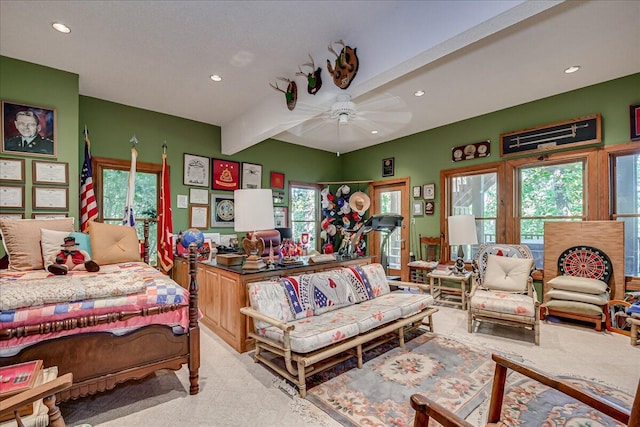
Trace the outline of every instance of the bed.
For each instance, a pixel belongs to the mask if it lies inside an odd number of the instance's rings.
[[[180,370],[184,364],[188,364],[190,383],[189,394],[197,394],[199,390],[198,372],[200,363],[198,312],[198,289],[196,281],[196,254],[194,248],[189,255],[190,286],[187,290],[140,259],[139,251],[134,258],[105,264],[107,251],[98,247],[111,239],[118,242],[114,245],[107,245],[110,250],[114,248],[121,254],[127,247],[136,253],[140,248],[135,231],[129,227],[100,224],[101,233],[94,233],[93,223],[88,234],[93,260],[100,261],[100,272],[72,271],[63,276],[52,275],[44,268],[27,269],[21,263],[21,250],[35,250],[34,236],[39,233],[42,238],[36,239],[44,254],[45,231],[55,231],[60,234],[71,232],[68,222],[24,220],[19,224],[0,219],[0,229],[10,262],[15,261],[14,269],[0,271],[0,366],[41,359],[44,367],[57,366],[59,375],[73,373],[73,386],[57,395],[59,400],[75,399],[108,390],[125,381],[143,378],[160,369]],[[113,234],[113,230],[125,233],[133,232],[135,243]],[[147,249],[148,224],[145,224],[145,249]],[[19,227],[21,235],[17,235],[10,227]]]

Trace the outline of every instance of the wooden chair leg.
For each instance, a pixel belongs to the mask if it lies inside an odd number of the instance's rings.
[[[66,427],[66,424],[62,416],[61,412],[59,408],[56,404],[56,398],[55,394],[44,398],[43,401],[44,405],[48,407],[49,427]]]

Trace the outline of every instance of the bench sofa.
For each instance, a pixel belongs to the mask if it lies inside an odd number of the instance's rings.
[[[380,264],[375,263],[367,265],[337,268],[332,270],[251,283],[247,285],[251,307],[243,307],[240,312],[252,318],[255,329],[248,334],[255,340],[254,361],[263,363],[297,386],[303,399],[306,395],[306,378],[352,357],[357,357],[357,366],[361,369],[363,352],[392,339],[398,338],[400,347],[404,348],[404,333],[423,324],[433,333],[432,315],[437,311],[427,285],[395,281],[391,283],[402,288],[392,292],[384,270]]]

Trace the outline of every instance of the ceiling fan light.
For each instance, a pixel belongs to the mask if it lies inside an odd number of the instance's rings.
[[[345,125],[349,124],[349,116],[347,113],[343,113],[338,116],[338,121],[340,125]]]

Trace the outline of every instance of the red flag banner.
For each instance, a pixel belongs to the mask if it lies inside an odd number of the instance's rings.
[[[170,182],[169,172],[167,164],[166,154],[163,153],[162,173],[160,199],[160,206],[158,218],[158,261],[160,266],[164,272],[168,272],[173,266],[173,258],[174,260],[173,247],[172,220]]]
[[[85,152],[84,161],[81,173],[80,190],[80,203],[81,225],[81,231],[86,233],[88,230],[89,222],[96,219],[98,216],[98,210],[92,182],[92,168],[90,150],[90,142],[86,128],[85,131]]]

